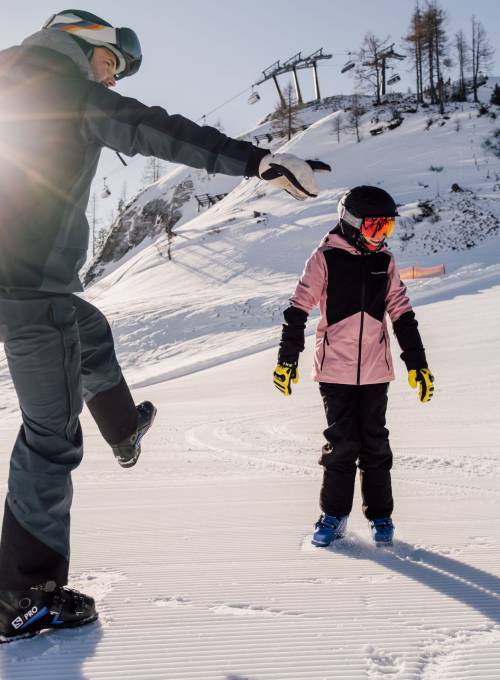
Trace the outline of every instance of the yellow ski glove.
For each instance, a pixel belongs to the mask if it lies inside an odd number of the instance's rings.
[[[410,386],[414,389],[419,385],[419,398],[421,402],[428,402],[432,398],[434,390],[434,378],[427,367],[421,369],[413,369],[408,371],[408,381]]]
[[[273,382],[276,388],[285,396],[290,396],[292,392],[291,383],[297,384],[299,378],[297,362],[283,362],[282,364],[278,364],[274,370],[273,377]]]

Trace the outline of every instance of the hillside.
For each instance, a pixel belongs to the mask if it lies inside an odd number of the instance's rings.
[[[336,203],[347,187],[370,182],[389,190],[397,200],[401,217],[390,244],[401,266],[445,263],[447,278],[410,284],[413,300],[422,301],[444,287],[465,286],[472,266],[492,276],[500,246],[500,160],[484,144],[499,126],[491,115],[479,115],[475,105],[458,105],[443,117],[431,109],[413,113],[413,106],[403,103],[397,108],[389,106],[365,113],[360,124],[361,143],[357,143],[353,130],[343,129],[338,144],[334,120],[340,116],[345,126],[349,113],[316,111],[317,121],[281,148],[304,157],[320,158],[333,166],[332,174],[318,178],[323,190],[319,198],[300,204],[256,179],[241,181],[223,201],[198,215],[191,198],[172,244],[172,261],[168,259],[168,238],[161,235],[146,241],[110,267],[111,272],[89,288],[87,294],[111,319],[121,361],[136,384],[172,377],[200,367],[199,350],[204,349],[203,366],[275,344],[281,320],[281,312],[310,251],[335,223]],[[144,204],[152,194],[158,198],[165,186],[170,192],[174,179],[193,172],[182,167],[137,198],[136,204]],[[228,189],[227,178],[217,177],[218,187]],[[373,128],[383,128],[382,134],[371,136]],[[450,191],[454,183],[464,191]],[[395,121],[402,122],[393,129],[388,129]]]

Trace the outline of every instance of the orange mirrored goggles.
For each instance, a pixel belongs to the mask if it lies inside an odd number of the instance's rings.
[[[392,217],[365,217],[361,225],[360,230],[363,237],[369,239],[381,239],[390,236],[395,226],[395,217],[391,216]]]

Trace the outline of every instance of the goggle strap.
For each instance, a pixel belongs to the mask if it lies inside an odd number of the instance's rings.
[[[344,221],[351,226],[357,229],[360,229],[362,224],[363,220],[362,218],[358,218],[348,211],[346,207],[342,204],[341,212],[338,218]]]

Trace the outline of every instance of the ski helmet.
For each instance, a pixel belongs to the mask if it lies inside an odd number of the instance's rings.
[[[398,216],[397,207],[393,198],[384,190],[378,187],[370,186],[358,186],[344,193],[338,204],[338,216],[342,233],[347,240],[359,250],[366,252],[376,252],[383,247],[386,236],[391,234],[394,223],[394,218]],[[369,244],[366,238],[366,227],[372,227],[374,235],[381,231],[383,237],[376,246]],[[385,222],[381,218],[387,218]]]
[[[87,43],[92,46],[103,47],[111,51],[117,60],[116,80],[135,74],[139,70],[142,60],[142,54],[139,40],[135,32],[128,28],[115,28],[108,22],[95,15],[85,11],[70,9],[52,15],[45,23],[43,29],[51,28],[66,32],[78,40]]]

